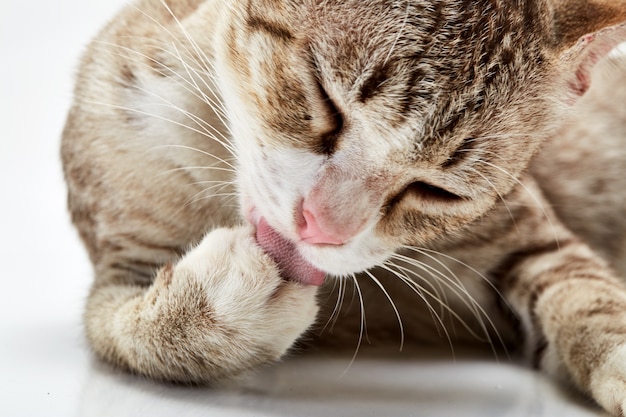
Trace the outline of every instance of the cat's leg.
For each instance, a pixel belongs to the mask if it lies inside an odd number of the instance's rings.
[[[492,272],[492,276],[497,276],[504,296],[520,318],[525,332],[528,352],[535,365],[560,379],[572,381],[582,390],[589,393],[597,402],[614,415],[623,416],[626,412],[626,286],[615,275],[605,262],[584,243],[558,224],[557,220],[539,222],[535,217],[535,234],[532,241],[505,256]]]
[[[280,358],[315,319],[317,308],[315,299],[316,287],[302,285],[282,279],[273,261],[263,253],[247,228],[214,230],[174,265],[168,265],[161,269],[153,283],[147,287],[125,284],[123,280],[98,277],[89,297],[86,313],[86,333],[95,352],[107,361],[153,378],[187,382],[211,382],[221,378],[233,376],[260,364]]]

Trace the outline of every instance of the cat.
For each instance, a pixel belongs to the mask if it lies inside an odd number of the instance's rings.
[[[595,129],[578,119],[593,120],[594,110],[624,106],[608,104],[594,74],[595,65],[626,37],[626,1],[540,0],[497,1],[355,0],[138,0],[124,8],[97,36],[83,56],[61,146],[70,213],[94,265],[95,277],[84,315],[86,337],[95,353],[110,364],[159,380],[210,384],[279,359],[302,340],[338,349],[362,339],[365,329],[373,340],[399,340],[401,344],[481,340],[495,346],[522,346],[533,365],[587,393],[614,416],[626,411],[626,287],[616,271],[625,275],[626,233],[624,179],[626,157],[609,152],[624,149],[624,130],[608,131],[600,115]],[[357,310],[345,307],[352,292],[360,302]],[[620,85],[606,81],[606,95]],[[332,322],[333,332],[320,331]]]

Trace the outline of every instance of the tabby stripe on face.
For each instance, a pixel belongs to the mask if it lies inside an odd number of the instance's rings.
[[[246,21],[247,26],[253,31],[262,32],[271,36],[284,42],[288,42],[293,40],[294,38],[293,34],[289,30],[283,26],[275,22],[271,22],[264,19],[258,16],[249,15]]]
[[[476,143],[476,139],[472,138],[466,138],[456,150],[441,166],[442,168],[447,169],[452,168],[459,165],[466,159],[471,156],[471,152],[474,148]]]

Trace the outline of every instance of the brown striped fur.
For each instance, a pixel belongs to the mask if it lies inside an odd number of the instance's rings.
[[[626,1],[541,0],[530,1],[318,0],[139,0],[123,9],[99,34],[83,57],[63,138],[62,154],[72,217],[94,265],[95,279],[85,313],[86,334],[95,353],[108,362],[155,379],[207,383],[234,376],[281,357],[306,333],[305,340],[336,349],[352,348],[360,337],[363,310],[371,341],[417,343],[482,341],[493,345],[522,346],[534,365],[579,387],[616,417],[626,411],[626,286],[621,278],[626,274],[626,88],[626,62],[602,57],[626,37]],[[255,241],[255,227],[261,217],[285,238],[293,241],[305,259],[331,276],[321,289],[283,279],[276,264]],[[348,237],[339,245],[305,244],[298,239],[305,204],[311,204],[324,228]],[[350,308],[351,291],[360,302]],[[323,331],[330,320],[334,331]]]

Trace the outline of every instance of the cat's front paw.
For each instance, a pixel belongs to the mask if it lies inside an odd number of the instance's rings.
[[[283,279],[275,262],[258,246],[252,233],[247,227],[236,229],[218,229],[213,231],[175,267],[182,273],[188,275],[190,279],[202,282],[207,300],[222,328],[226,329],[251,351],[256,351],[275,359],[281,356],[314,321],[317,311],[315,296],[317,288],[300,284]]]
[[[267,362],[279,359],[314,321],[317,313],[316,295],[317,287],[305,285],[283,279],[276,264],[259,246],[249,228],[217,229],[208,234],[199,245],[190,251],[174,266],[167,266],[160,271],[153,285],[138,304],[132,303],[120,311],[120,329],[124,332],[123,351],[131,368],[157,378],[183,381],[210,382],[226,377],[230,377]]]
[[[612,351],[608,356],[607,360],[600,366],[592,371],[590,385],[592,395],[597,402],[614,416],[622,417],[626,416],[626,344],[623,344]]]

